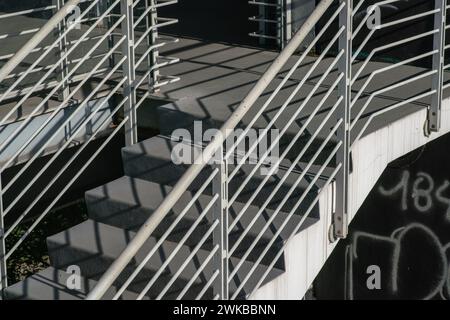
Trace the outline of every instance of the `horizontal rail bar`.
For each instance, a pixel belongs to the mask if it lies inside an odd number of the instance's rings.
[[[134,27],[137,27],[142,20],[147,16],[150,11],[166,6],[178,3],[178,0],[173,0],[164,2],[160,3],[156,3],[155,5],[148,6],[138,19],[134,22]]]

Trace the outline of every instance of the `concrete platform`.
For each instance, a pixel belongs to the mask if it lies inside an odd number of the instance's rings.
[[[161,108],[184,113],[199,119],[213,119],[218,127],[232,113],[274,59],[278,53],[254,48],[231,46],[225,44],[207,43],[190,39],[181,39],[180,42],[165,49],[164,54],[180,57],[181,62],[165,68],[165,73],[181,77],[181,81],[162,88],[161,94],[164,98],[179,100]],[[374,95],[355,131],[356,133],[372,113],[422,93],[432,85],[430,77],[379,95],[373,94],[378,90],[408,78],[423,73],[425,69],[409,66],[401,66],[389,72],[389,81],[384,73],[374,77],[352,109],[352,119],[361,110],[370,96]],[[430,98],[423,98],[382,115],[372,121],[364,135],[368,134],[390,123],[427,106],[430,102]],[[269,120],[303,77],[316,58],[307,57],[263,115]],[[330,65],[332,58],[325,58],[318,66],[287,109],[296,109],[308,95],[318,82],[320,77]],[[337,78],[337,72],[335,68],[316,91],[312,100],[299,115],[299,119],[307,117]],[[246,118],[251,119],[252,115],[259,109],[299,56],[293,56],[257,102]],[[389,66],[387,63],[370,62],[353,86],[353,98],[362,87],[367,79],[367,75],[375,70]],[[311,132],[315,124],[320,123],[325,113],[336,99],[334,92],[311,124]],[[160,126],[166,128],[172,123],[184,125],[178,122],[179,118],[163,118]],[[294,111],[287,111],[282,117],[280,124],[286,121]],[[354,74],[361,66],[361,62],[354,62]],[[263,126],[268,120],[259,119],[257,126]],[[289,131],[294,132],[299,128],[294,126]],[[450,91],[446,91],[445,96],[450,95]],[[446,73],[446,80],[450,78]]]

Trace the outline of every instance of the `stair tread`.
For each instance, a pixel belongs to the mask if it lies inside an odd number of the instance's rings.
[[[113,222],[115,215],[125,214],[129,213],[129,229],[135,229],[141,226],[146,219],[159,205],[172,189],[172,187],[136,178],[124,176],[97,188],[91,190],[86,193],[89,213],[92,214],[95,210],[94,216],[102,211],[106,214],[105,220],[109,220]],[[208,195],[202,194],[185,216],[186,220],[195,221],[207,204],[212,200],[212,196]],[[249,224],[260,210],[257,206],[250,205],[240,219],[237,225],[240,229],[235,231],[241,230]],[[188,202],[191,201],[195,194],[193,191],[186,191],[180,198],[172,209],[173,215],[176,216],[183,210]],[[267,223],[267,218],[273,216],[275,210],[267,209],[257,216],[259,217],[253,229],[259,232],[264,224]],[[244,204],[236,201],[229,210],[229,222],[232,223],[234,218],[243,210]],[[284,222],[287,217],[285,212],[279,211],[273,221],[271,227],[277,229]],[[314,218],[307,217],[305,221],[305,227],[310,225],[318,220]],[[121,208],[111,212],[111,202],[122,204]],[[301,216],[297,215],[292,215],[291,222],[295,224],[301,220]],[[137,216],[140,212],[134,209],[142,209],[149,212],[142,217]],[[165,231],[173,219],[171,219],[166,225],[162,225],[161,229]],[[212,215],[207,213],[206,218],[210,224],[212,220]],[[273,233],[269,231],[267,235],[270,239]],[[188,227],[193,223],[191,222],[185,226]],[[287,236],[285,232],[281,235]],[[123,213],[121,209],[125,210]]]
[[[179,165],[174,163],[181,163],[172,152],[176,142],[161,136],[157,136],[129,147],[124,148],[122,151],[123,162],[126,175],[167,185],[174,185],[180,178],[186,170],[188,165]],[[272,209],[276,209],[292,186],[296,184],[295,189],[286,203],[281,209],[289,212],[291,208],[295,205],[303,194],[303,191],[308,188],[309,193],[304,200],[304,207],[308,207],[308,199],[315,194],[323,186],[326,179],[323,178],[319,179],[309,188],[312,179],[307,174],[302,178],[302,173],[295,170],[289,173],[285,180],[286,171],[282,166],[290,166],[290,161],[285,159],[281,166],[266,179],[267,168],[258,168],[251,179],[239,194],[238,201],[247,202],[264,179],[266,182],[252,203],[256,206],[263,205],[279,182],[283,177],[284,181],[283,184],[271,199],[268,207]],[[254,168],[254,164],[244,164],[228,185],[230,198],[238,190],[244,181]],[[213,170],[207,165],[204,169],[189,187],[192,191],[200,187]],[[229,172],[233,171],[233,166],[229,166]],[[299,207],[299,214],[303,211]]]
[[[246,96],[252,87],[261,76],[250,72],[238,72],[229,70],[216,65],[196,70],[190,61],[184,61],[171,68],[186,68],[185,72],[190,75],[189,79],[185,77],[165,94],[176,101],[159,107],[158,112],[160,116],[160,126],[165,135],[178,128],[189,126],[194,119],[201,120],[204,125],[219,128],[230,116]],[[281,107],[292,93],[299,81],[288,80],[263,113],[254,124],[254,128],[265,128],[274,115]],[[315,84],[304,84],[274,123],[275,127],[282,128],[303,103],[314,88]],[[296,120],[287,130],[287,135],[293,135],[297,133],[302,121],[308,117],[319,104],[329,89],[321,86],[304,106],[301,112],[296,115]],[[255,102],[252,108],[248,109],[240,124],[242,126],[248,125],[283,79],[275,78],[269,83],[267,88]],[[313,117],[309,127],[312,130],[320,125],[326,113],[335,103],[338,93],[336,89],[324,104],[318,114]]]
[[[82,300],[86,299],[88,293],[94,288],[97,283],[97,281],[80,276],[79,277],[80,288],[69,289],[68,285],[68,281],[71,274],[65,271],[53,268],[54,267],[49,267],[44,270],[29,277],[5,289],[5,298],[8,300]],[[117,291],[115,287],[110,287],[105,294],[103,298],[106,299],[112,299]],[[129,299],[137,299],[137,294],[126,290],[121,297],[127,300]]]
[[[76,226],[48,238],[47,242],[52,265],[57,268],[62,268],[68,265],[78,265],[83,275],[90,278],[95,278],[103,274],[109,266],[121,253],[134,236],[136,232],[128,231],[91,220],[88,220]],[[128,289],[132,291],[136,291],[149,281],[154,274],[162,265],[178,244],[170,241],[165,241],[149,261],[136,279],[136,284],[132,284]],[[166,269],[167,273],[163,272],[161,276],[154,286],[155,295],[159,293],[186,260],[191,252],[191,248],[184,244]],[[180,291],[192,277],[200,265],[211,252],[201,248],[182,272],[169,291],[171,293]],[[151,236],[135,256],[131,263],[119,277],[116,284],[124,283],[123,282],[154,246],[157,241],[155,237]],[[254,264],[246,260],[240,268],[234,281],[230,282],[230,288],[235,288],[239,280],[247,274]],[[197,285],[203,284],[213,275],[213,268],[210,261],[200,276],[193,282]],[[266,271],[267,267],[261,264],[255,269],[255,281],[259,280],[257,275]],[[270,271],[268,281],[284,272],[275,268]],[[230,265],[235,266],[240,260],[231,256]],[[246,287],[247,289],[256,284],[250,280]]]

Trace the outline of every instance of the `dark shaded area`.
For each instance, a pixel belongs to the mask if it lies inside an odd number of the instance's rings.
[[[434,30],[434,17],[433,14],[391,26],[385,27],[375,31],[358,56],[359,59],[364,59],[376,48],[428,32]],[[416,15],[421,14],[434,9],[434,1],[422,0],[402,0],[391,4],[380,6],[381,25]],[[380,51],[374,55],[373,61],[394,62],[411,58],[429,51],[433,46],[433,36],[431,35],[384,50]],[[353,25],[354,30],[357,28],[365,16],[369,7],[381,1],[377,0],[369,0],[365,2],[354,16]],[[318,52],[322,51],[336,33],[338,26],[336,21],[329,29],[317,47]],[[371,31],[365,24],[353,42],[353,48],[354,52],[359,48]],[[322,29],[339,5],[339,1],[336,1],[320,21],[316,27],[316,33]],[[413,65],[427,68],[431,67],[431,59],[427,58],[414,62]],[[354,1],[355,7],[359,1]],[[337,53],[337,46],[333,51]]]
[[[257,11],[255,6],[250,6],[247,1],[237,0],[179,0],[177,4],[170,6],[160,8],[160,16],[178,18],[180,23],[164,28],[162,32],[179,36],[196,38],[213,42],[222,42],[254,46],[258,45],[258,40],[247,35],[250,33],[256,31],[258,27],[256,23],[248,21],[249,16],[256,15]]]
[[[351,225],[349,238],[340,242],[316,279],[314,286],[315,296],[319,299],[450,299],[450,164],[450,154],[442,151],[450,147],[450,135],[447,135],[415,151],[391,164],[385,171],[360,209]],[[369,289],[367,283],[373,284],[375,273],[379,274],[379,289]],[[370,271],[371,266],[378,266],[379,272]]]
[[[0,0],[0,12],[8,13],[20,11],[49,6],[54,4],[56,2],[53,0],[22,0],[18,1],[4,0]],[[26,14],[26,16],[38,18],[49,19],[52,15],[52,10],[38,11],[40,12],[30,13]]]
[[[84,199],[84,195],[86,191],[116,179],[124,175],[122,163],[121,150],[125,145],[123,131],[113,138],[73,184],[34,229],[27,238],[8,259],[8,280],[10,285],[49,266],[48,252],[46,238],[78,224],[87,219],[87,211]],[[29,190],[5,218],[6,230],[23,214],[28,213],[24,219],[11,233],[6,242],[7,251],[11,249],[28,230],[66,185],[82,168],[105,141],[107,137],[102,137],[91,142],[69,168],[34,206],[30,206],[40,193],[56,175],[61,167],[79,150],[79,146],[65,150],[45,173]],[[52,154],[37,159],[24,176],[24,178],[18,180],[17,186],[11,188],[4,198],[4,207],[8,207],[11,203],[45,164],[52,158]],[[4,184],[8,183],[20,170],[25,164],[4,170],[2,177]],[[144,140],[158,133],[155,129],[144,127],[138,128],[139,140]]]
[[[7,261],[8,271],[8,283],[11,285],[46,268],[50,265],[46,240],[47,237],[79,224],[87,219],[87,210],[83,198],[49,214],[32,232],[28,238],[11,256]],[[33,224],[33,219],[25,223],[15,230],[7,240],[7,246],[10,247],[16,243],[27,229]]]

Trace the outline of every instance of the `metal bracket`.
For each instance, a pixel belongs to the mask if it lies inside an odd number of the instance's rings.
[[[219,272],[219,274],[214,284],[214,295],[218,295],[220,300],[229,300],[228,275],[229,275],[228,262],[228,225],[228,184],[227,180],[228,176],[228,166],[223,154],[223,146],[216,153],[219,159],[215,159],[214,167],[219,169],[217,174],[212,183],[213,194],[218,194],[219,198],[214,205],[213,214],[214,220],[219,220],[219,226],[213,232],[213,241],[214,245],[219,245],[218,253],[214,258],[214,265]]]
[[[428,138],[431,135],[432,131],[430,128],[430,124],[431,122],[430,117],[431,109],[430,105],[427,109],[427,118],[424,123],[423,130],[424,136]]]
[[[440,130],[441,122],[441,110],[442,104],[443,82],[444,66],[445,44],[446,20],[446,0],[435,0],[435,9],[439,11],[434,16],[434,28],[440,31],[433,36],[433,49],[437,51],[437,53],[433,55],[432,69],[437,71],[433,76],[432,81],[432,89],[437,92],[432,96],[432,100],[428,115],[429,125],[429,130],[433,132],[437,132]]]
[[[333,201],[332,199],[333,207],[333,211],[331,215],[332,220],[330,226],[328,230],[328,236],[330,243],[334,243],[340,239],[346,239],[348,232],[348,226],[347,213],[337,211],[338,207],[336,201],[338,196],[337,191],[337,185],[333,189]]]

